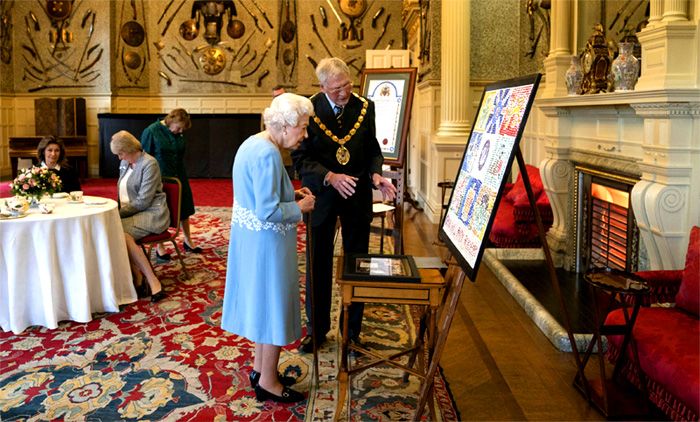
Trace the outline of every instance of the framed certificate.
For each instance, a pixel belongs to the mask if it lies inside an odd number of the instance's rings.
[[[469,138],[455,179],[455,183],[439,233],[440,237],[471,280],[475,280],[478,269],[506,181],[506,177],[512,165],[537,90],[541,75],[534,75],[493,83],[485,87]]]
[[[396,167],[403,167],[405,159],[406,147],[412,102],[416,76],[416,68],[385,68],[380,69],[365,69],[361,78],[361,94],[374,102],[375,108],[376,136],[384,157],[384,164]]]
[[[420,282],[420,276],[412,256],[406,255],[357,254],[351,254],[344,257],[344,266],[342,276],[343,280],[379,281],[396,282]]]

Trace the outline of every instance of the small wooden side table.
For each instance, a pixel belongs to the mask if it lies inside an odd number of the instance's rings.
[[[337,263],[337,280],[341,290],[343,310],[347,316],[350,303],[382,303],[424,305],[428,307],[427,329],[428,339],[428,356],[432,356],[436,339],[436,315],[442,303],[443,291],[446,285],[445,280],[437,269],[418,269],[422,280],[418,283],[406,282],[392,282],[368,280],[342,280],[342,271],[344,264],[344,256],[339,256]],[[339,387],[337,404],[335,414],[335,420],[339,419],[346,397],[350,399],[349,378],[350,374],[368,369],[382,363],[398,367],[412,374],[423,377],[424,373],[410,367],[414,359],[410,360],[409,366],[401,365],[396,359],[407,354],[418,352],[418,356],[422,355],[422,338],[417,337],[416,342],[412,348],[387,356],[382,356],[374,351],[368,350],[354,344],[349,344],[348,331],[348,318],[343,318],[340,368],[338,376]],[[348,353],[350,348],[377,359],[369,363],[353,369],[348,367]]]
[[[581,361],[582,369],[575,377],[574,384],[586,397],[597,408],[607,417],[612,418],[626,416],[643,415],[647,413],[645,384],[643,379],[640,380],[643,390],[641,395],[628,393],[619,382],[619,373],[627,357],[627,346],[631,347],[633,359],[637,365],[639,361],[636,345],[632,337],[633,329],[643,297],[649,293],[649,288],[644,280],[632,273],[608,268],[596,268],[585,274],[584,279],[591,288],[593,297],[595,322],[593,337]],[[606,374],[602,335],[623,335],[623,340],[620,349],[620,354],[614,365],[612,376],[608,378]],[[600,378],[591,380],[585,378],[585,367],[596,345],[598,345],[598,354]],[[605,324],[605,318],[610,311],[617,308],[622,308],[625,324]],[[631,298],[632,306],[625,298]]]

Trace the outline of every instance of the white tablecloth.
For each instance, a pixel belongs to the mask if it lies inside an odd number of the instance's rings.
[[[72,203],[65,199],[50,199],[56,206],[52,214],[41,214],[38,209],[31,209],[25,218],[0,220],[0,327],[5,331],[20,333],[29,326],[38,325],[55,329],[59,321],[68,320],[89,322],[94,312],[119,312],[119,305],[134,302],[137,298],[133,285],[127,251],[116,202],[107,198],[85,197],[85,202],[104,200],[103,205],[88,205],[84,203]]]

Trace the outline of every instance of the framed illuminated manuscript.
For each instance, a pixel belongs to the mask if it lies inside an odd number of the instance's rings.
[[[376,281],[399,282],[420,282],[420,276],[413,257],[409,255],[360,254],[350,254],[345,257],[342,272],[342,280]]]
[[[416,68],[383,68],[379,69],[364,69],[361,79],[361,94],[375,103],[375,114],[376,134],[384,159],[384,164],[396,167],[403,167],[405,159],[407,138],[416,76]]]
[[[493,83],[485,87],[470,135],[455,179],[455,183],[439,233],[440,238],[444,241],[469,278],[474,282],[505,183],[505,179],[510,169],[537,90],[541,75],[535,75]]]

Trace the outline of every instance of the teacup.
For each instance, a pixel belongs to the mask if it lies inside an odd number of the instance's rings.
[[[83,191],[71,191],[69,194],[72,201],[77,202],[82,202],[83,200]]]
[[[53,203],[39,203],[39,208],[41,212],[41,213],[46,214],[52,213],[55,207],[55,204]]]

